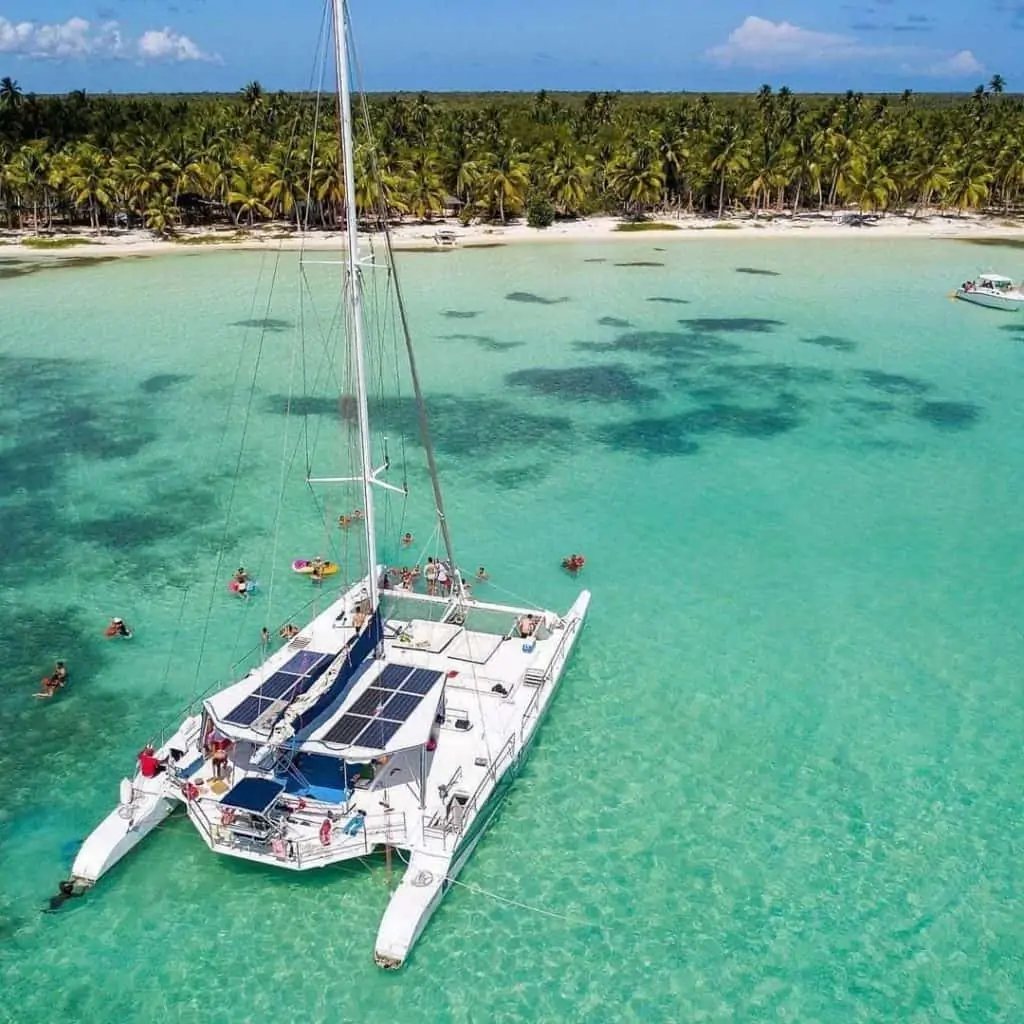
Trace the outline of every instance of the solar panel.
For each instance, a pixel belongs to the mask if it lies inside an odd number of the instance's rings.
[[[253,696],[262,696],[272,700],[279,698],[296,685],[297,677],[280,671],[274,674],[267,680],[254,692]]]
[[[225,722],[242,726],[250,725],[267,705],[256,696],[249,696],[244,700],[226,716]]]
[[[351,744],[364,729],[370,720],[364,717],[346,714],[337,722],[323,738],[323,741],[336,743]]]
[[[404,723],[415,709],[424,700],[422,695],[411,693],[400,692],[393,697],[381,714],[386,719]]]
[[[325,658],[330,659],[332,655],[306,649],[299,652],[292,657],[283,668],[282,671],[295,675],[303,675],[318,667],[321,660]]]
[[[284,668],[276,672],[226,716],[224,722],[242,726],[250,725],[276,700],[292,700],[296,695],[304,693],[326,672],[333,659],[332,655],[307,650],[300,652],[292,658]],[[305,672],[304,677],[297,674],[300,669]]]
[[[380,688],[396,690],[407,677],[414,673],[412,667],[401,665],[387,664],[381,673],[379,678],[375,681],[375,685]]]
[[[395,695],[395,691],[370,688],[356,700],[352,706],[348,709],[349,713],[360,715],[373,715],[377,713],[379,708]]]
[[[381,719],[377,719],[367,726],[360,735],[356,745],[373,748],[383,748],[401,726],[402,723]]]
[[[425,695],[442,676],[441,672],[425,669],[417,669],[403,682],[402,691]]]

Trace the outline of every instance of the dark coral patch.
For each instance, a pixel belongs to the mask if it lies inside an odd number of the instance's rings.
[[[638,331],[624,334],[609,342],[574,342],[573,346],[581,351],[605,353],[612,352],[628,352],[644,355],[674,363],[707,362],[714,358],[738,355],[745,350],[737,343],[714,337],[690,333],[674,332]]]
[[[760,276],[768,276],[775,277],[780,276],[779,272],[765,269],[750,267],[736,267],[735,272],[742,274]]]
[[[452,319],[472,319],[480,315],[480,311],[464,310],[459,310],[447,309],[442,314],[445,318]]]
[[[565,296],[557,298],[548,298],[533,293],[517,291],[510,293],[505,296],[506,300],[516,302],[528,304],[553,305],[568,302],[569,298]]]
[[[295,327],[292,321],[276,318],[252,318],[233,322],[229,326],[260,330],[271,333],[282,333]]]
[[[621,318],[610,316],[604,316],[598,320],[598,325],[619,328],[630,328],[632,325],[630,321]]]
[[[980,409],[975,403],[948,401],[930,401],[920,403],[915,411],[915,417],[943,430],[962,430],[974,425],[980,417]]]
[[[667,304],[690,304],[690,300],[671,297],[659,296],[654,296],[646,299],[647,302]]]
[[[932,385],[922,379],[875,370],[861,370],[858,375],[867,385],[876,390],[890,394],[903,395],[921,395],[932,389]]]
[[[455,340],[470,341],[486,351],[503,352],[523,346],[526,342],[518,341],[507,341],[496,339],[491,336],[463,333],[455,333],[439,336],[447,340]]]
[[[564,398],[575,401],[625,402],[630,403],[654,399],[660,395],[657,391],[641,383],[636,375],[621,365],[597,365],[557,369],[535,368],[522,369],[506,375],[505,382],[511,386],[525,387],[541,395]]]
[[[139,386],[144,393],[151,394],[161,393],[189,380],[191,376],[182,374],[166,373],[154,375],[145,379]]]
[[[693,318],[678,320],[680,324],[689,330],[696,332],[707,333],[770,333],[777,327],[784,326],[783,322],[774,319],[745,317],[710,317],[708,318]]]
[[[819,335],[817,336],[801,338],[801,343],[815,346],[841,352],[849,352],[853,351],[858,347],[857,342],[840,337],[828,335]]]

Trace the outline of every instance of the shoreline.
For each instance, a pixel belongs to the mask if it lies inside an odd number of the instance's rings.
[[[687,215],[653,222],[643,230],[621,230],[622,218],[605,216],[556,223],[545,229],[530,228],[524,221],[503,225],[482,224],[465,227],[453,220],[399,224],[390,229],[395,251],[449,251],[453,249],[487,248],[523,243],[593,244],[598,243],[691,241],[709,234],[714,238],[841,238],[979,240],[1020,240],[1024,245],[1024,225],[993,215],[966,214],[962,216],[932,213],[914,218],[900,213],[862,219],[848,213],[844,216],[807,214],[717,219]],[[231,250],[331,251],[341,249],[345,243],[345,231],[320,231],[304,234],[279,223],[248,229],[189,228],[180,231],[176,239],[158,239],[148,230],[112,230],[98,235],[87,228],[63,229],[42,236],[30,231],[0,231],[0,259],[34,257],[91,258]],[[455,245],[440,247],[435,238],[439,231],[454,233]],[[379,240],[379,232],[365,236]],[[35,239],[44,240],[44,245],[33,245]]]

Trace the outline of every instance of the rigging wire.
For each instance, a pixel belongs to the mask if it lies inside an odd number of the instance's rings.
[[[400,320],[414,393],[422,442],[426,456],[434,496],[436,513],[440,523],[447,556],[453,574],[458,600],[464,600],[462,580],[455,558],[441,491],[425,403],[419,379],[407,314],[398,276],[392,273],[398,315]],[[373,137],[361,68],[354,46],[354,38],[350,32],[351,59],[360,98],[360,107],[368,137],[372,141]],[[382,226],[389,267],[394,268],[394,255],[387,215],[388,211],[382,188],[377,188],[376,193],[378,212]],[[374,148],[372,144],[369,148],[372,171],[378,183],[382,180]]]
[[[262,362],[273,295],[284,247],[281,239],[275,250],[269,290],[261,323],[257,352],[243,418],[242,433],[234,469],[214,575],[211,581],[209,598],[202,628],[189,708],[195,703],[200,681],[204,654],[209,637],[213,607],[222,573],[228,537],[254,401],[259,371]],[[248,327],[240,351],[226,413],[224,426],[217,450],[217,464],[230,425],[233,421],[232,409],[249,336]],[[295,150],[302,113],[300,107],[295,113],[288,142],[285,148],[285,163],[289,165]],[[250,320],[254,320],[266,259],[261,260],[260,271],[250,307]],[[239,625],[235,641],[236,648],[246,621],[244,617]],[[312,84],[318,60],[315,56],[310,78]],[[321,25],[321,44],[324,37],[324,26]]]

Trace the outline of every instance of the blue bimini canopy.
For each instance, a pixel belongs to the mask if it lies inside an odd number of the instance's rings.
[[[222,798],[221,804],[235,809],[263,815],[285,789],[284,784],[273,779],[256,778],[252,777],[242,779]]]

